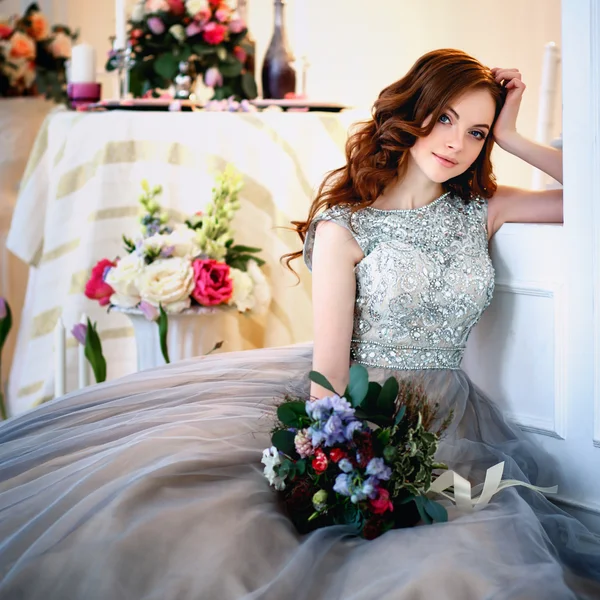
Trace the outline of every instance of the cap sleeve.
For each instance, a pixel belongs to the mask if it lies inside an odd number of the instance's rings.
[[[353,236],[363,251],[365,251],[364,242],[361,237],[357,228],[358,224],[356,220],[351,212],[350,208],[342,206],[334,206],[317,215],[311,222],[307,231],[303,251],[303,258],[308,269],[312,271],[312,259],[316,230],[319,223],[323,221],[331,221],[346,228]]]

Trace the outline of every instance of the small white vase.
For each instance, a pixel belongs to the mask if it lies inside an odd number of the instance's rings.
[[[201,356],[212,350],[217,342],[223,341],[224,324],[228,319],[230,311],[226,309],[209,309],[202,308],[169,315],[168,321],[167,345],[169,353],[170,362]],[[137,351],[137,367],[139,371],[166,365],[160,349],[159,329],[156,321],[150,321],[137,309],[114,309],[128,316],[133,325]]]

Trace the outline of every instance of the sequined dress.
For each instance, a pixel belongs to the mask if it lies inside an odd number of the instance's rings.
[[[555,600],[600,597],[600,539],[541,495],[523,488],[504,489],[483,511],[465,514],[449,508],[450,522],[389,531],[373,542],[357,538],[349,528],[337,525],[300,536],[288,520],[262,474],[261,452],[267,446],[276,403],[288,391],[307,391],[312,344],[216,355],[177,363],[70,394],[0,426],[0,598],[8,600],[130,599],[405,600]],[[366,364],[373,379],[417,377],[453,420],[439,448],[438,458],[475,484],[482,481],[487,468],[504,461],[506,477],[549,487],[556,482],[556,470],[550,459],[529,436],[507,421],[494,403],[475,387],[459,366],[469,333],[493,298],[494,272],[487,249],[487,206],[484,200],[466,203],[447,194],[421,209],[403,211],[329,209],[311,224],[303,255],[310,268],[315,231],[320,220],[331,220],[351,231],[365,256],[356,267],[357,293],[350,361]]]

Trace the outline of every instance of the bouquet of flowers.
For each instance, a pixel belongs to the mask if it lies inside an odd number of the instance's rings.
[[[41,12],[38,5],[34,3],[29,6],[22,17],[14,17],[7,21],[0,21],[0,96],[22,96],[42,94],[57,102],[67,102],[65,62],[71,57],[72,45],[79,35],[64,25],[56,25],[51,28],[46,18]]]
[[[183,223],[173,223],[156,199],[163,190],[160,186],[151,188],[146,180],[142,182],[143,192],[139,199],[141,210],[140,220],[141,232],[135,240],[124,236],[125,254],[113,260],[105,258],[96,264],[86,285],[85,293],[88,298],[96,300],[103,306],[140,310],[149,320],[157,320],[161,334],[161,346],[165,355],[167,315],[180,313],[186,310],[207,311],[218,309],[235,309],[241,312],[251,311],[261,313],[267,310],[271,300],[270,289],[261,267],[265,262],[256,256],[260,248],[234,244],[231,222],[240,205],[238,195],[242,185],[240,176],[229,166],[218,177],[211,202],[203,212],[198,212]]]
[[[186,71],[192,70],[190,74],[203,76],[206,85],[214,89],[214,99],[220,100],[233,96],[239,99],[254,99],[258,94],[253,74],[245,68],[249,54],[253,52],[253,46],[247,42],[247,24],[232,10],[226,0],[138,0],[129,22],[129,32],[133,62],[130,71],[130,90],[134,97],[139,97],[160,88],[165,89],[173,82],[180,71],[180,64],[186,63]],[[110,71],[117,67],[115,56],[110,54],[106,69]]]
[[[389,378],[383,385],[368,380],[367,369],[355,364],[350,370],[350,381],[343,397],[339,396],[324,376],[314,371],[310,373],[311,380],[331,391],[331,396],[309,401],[288,397],[277,408],[278,421],[272,432],[272,446],[263,452],[264,473],[272,486],[280,493],[291,519],[301,533],[333,524],[354,524],[365,539],[372,539],[392,528],[411,526],[421,520],[427,523],[447,521],[447,510],[427,495],[435,476],[433,470],[448,468],[434,460],[440,435],[446,430],[452,418],[452,414],[435,428],[438,406],[430,403],[422,387],[416,383]]]

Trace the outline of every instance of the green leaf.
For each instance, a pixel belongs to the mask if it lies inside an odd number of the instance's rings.
[[[426,513],[425,507],[424,498],[420,496],[416,496],[414,499],[416,505],[420,516],[423,521],[427,524],[431,524],[432,520],[430,516]]]
[[[253,75],[249,72],[241,74],[241,86],[244,94],[247,99],[254,99],[258,96],[258,91],[255,79]]]
[[[337,393],[329,382],[325,377],[325,376],[315,371],[311,370],[309,373],[309,379],[315,383],[328,390],[335,394]]]
[[[344,395],[354,408],[360,406],[367,394],[368,390],[369,378],[367,370],[364,366],[355,364],[350,368],[349,383],[344,393]]]
[[[403,419],[406,412],[406,406],[402,405],[399,409],[397,413],[394,421],[395,425],[398,425],[402,420]]]
[[[257,253],[262,251],[262,249],[261,248],[257,248],[241,245],[235,245],[230,248],[231,253],[232,252],[243,253]],[[231,243],[232,239],[230,242]]]
[[[291,402],[289,403],[285,403],[280,405],[277,410],[277,416],[280,421],[284,425],[288,427],[293,427],[297,428],[300,426],[298,413],[291,404],[294,404]],[[302,404],[302,413],[306,415],[304,408],[304,403],[300,402],[297,404]]]
[[[280,451],[287,455],[291,456],[295,454],[295,446],[294,442],[295,434],[292,432],[285,430],[276,430],[272,435],[271,440],[273,445]]]
[[[297,461],[295,466],[296,466],[297,471],[300,476],[304,475],[306,471],[306,459],[302,459]]]
[[[167,341],[168,327],[168,316],[160,303],[159,308],[160,313],[157,322],[158,327],[159,331],[159,336],[161,352],[166,363],[166,365],[170,363]]]
[[[428,515],[436,522],[448,522],[448,514],[446,508],[439,503],[428,498],[424,498],[423,506]]]
[[[0,354],[11,329],[13,321],[12,314],[8,301],[5,300],[6,315],[0,322]]]
[[[361,408],[368,412],[375,409],[376,407],[377,400],[381,392],[382,387],[379,383],[375,382],[369,382],[368,389],[366,396],[361,404]]]
[[[215,51],[214,46],[207,45],[201,44],[194,44],[192,47],[192,51],[196,54],[201,55],[214,53]]]
[[[399,387],[398,381],[394,377],[390,377],[385,381],[377,402],[377,408],[382,413],[391,416],[394,412],[395,402],[398,395]]]
[[[87,332],[85,342],[85,348],[84,353],[90,364],[94,373],[96,383],[100,383],[106,381],[106,361],[103,355],[102,350],[101,341],[96,329],[96,325],[91,323],[89,317],[87,320]]]
[[[170,53],[165,53],[158,56],[153,65],[154,71],[159,75],[168,80],[173,80],[179,71],[179,58]]]
[[[243,64],[236,59],[232,59],[234,60],[219,63],[218,68],[221,73],[224,77],[235,77],[239,76],[242,70]]]

